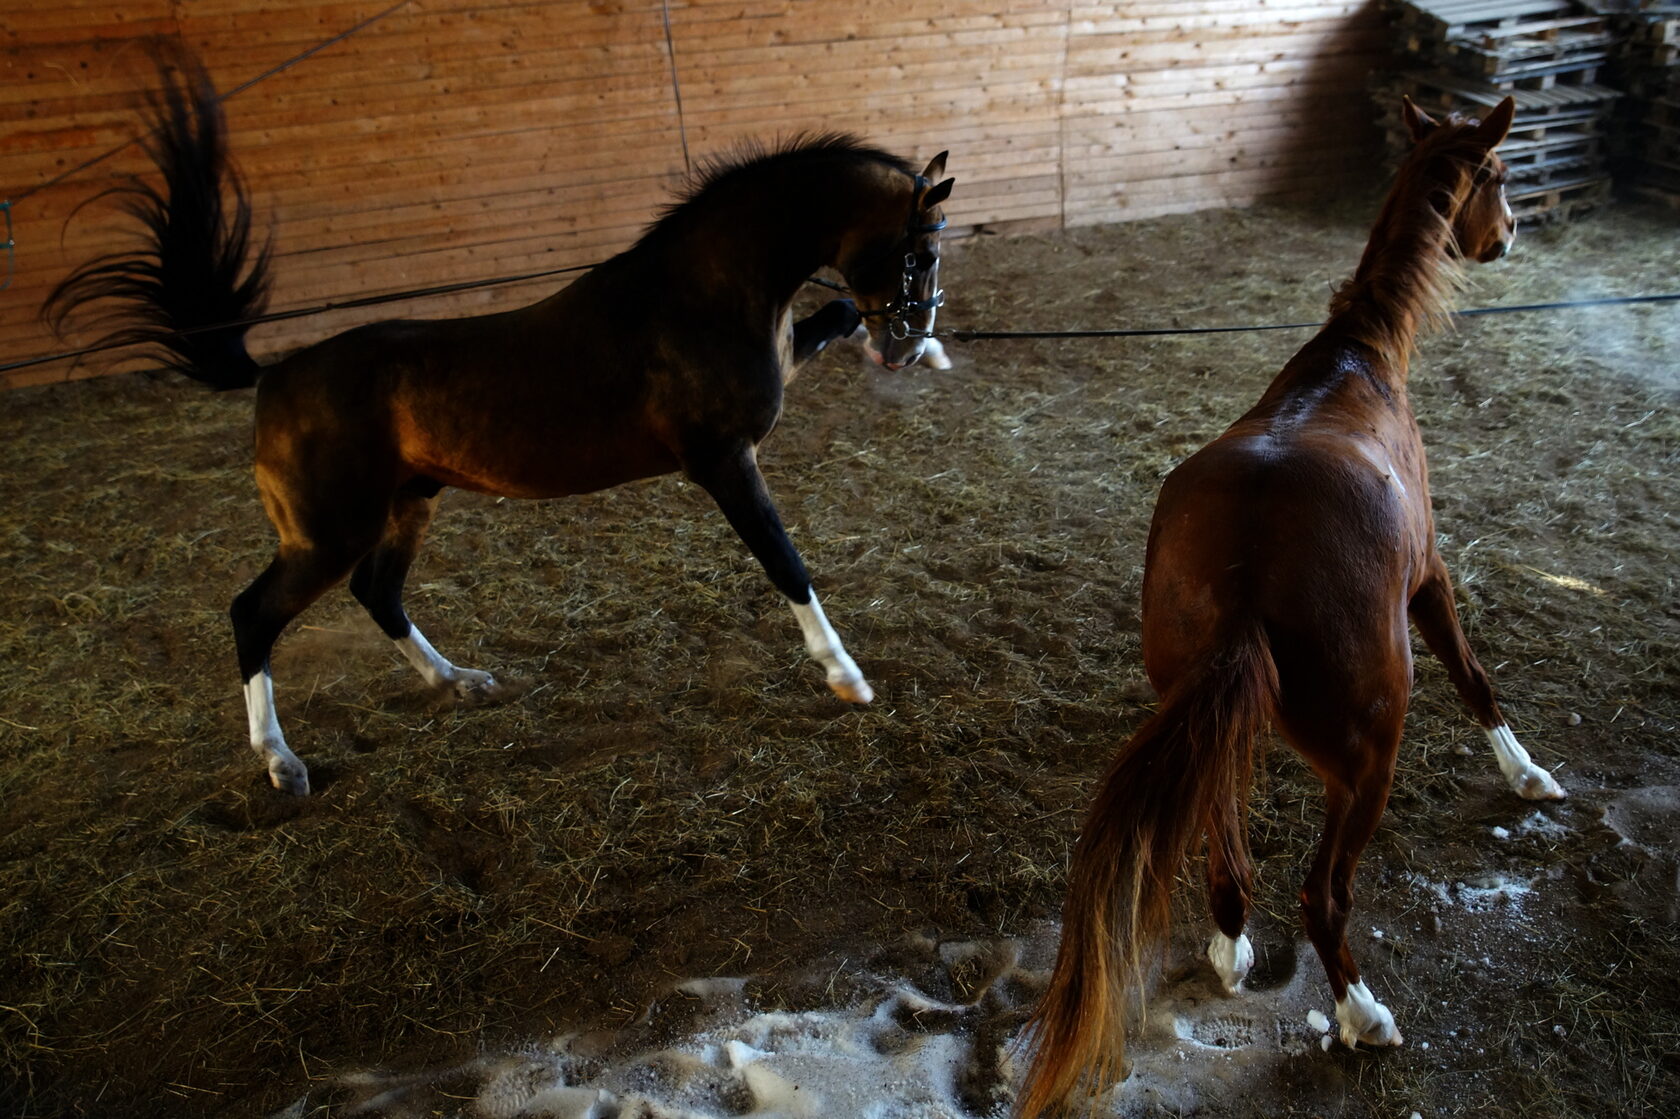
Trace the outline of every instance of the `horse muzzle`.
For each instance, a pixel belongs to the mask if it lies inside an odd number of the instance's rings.
[[[896,372],[915,364],[922,356],[925,347],[922,340],[916,338],[914,348],[907,351],[899,352],[897,339],[890,343],[884,353],[871,350],[871,355],[880,366],[887,370]]]

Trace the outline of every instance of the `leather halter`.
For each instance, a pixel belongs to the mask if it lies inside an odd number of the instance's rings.
[[[935,332],[910,326],[905,318],[909,313],[933,311],[944,304],[944,291],[937,288],[929,298],[918,300],[910,299],[910,288],[916,276],[915,253],[904,254],[899,293],[883,307],[877,310],[858,312],[862,318],[886,316],[889,336],[900,341],[910,338],[932,338]],[[915,179],[911,202],[911,212],[905,228],[906,238],[937,232],[944,229],[948,222],[942,217],[937,223],[922,223],[917,221],[917,203],[928,188],[928,179],[918,174]]]

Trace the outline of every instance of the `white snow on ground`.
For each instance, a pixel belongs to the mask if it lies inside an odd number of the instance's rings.
[[[455,1101],[456,1114],[482,1119],[716,1119],[728,1116],[773,1116],[800,1119],[853,1116],[863,1119],[960,1119],[974,1114],[958,1100],[957,1077],[968,1060],[968,1038],[957,1032],[909,1033],[899,1024],[905,1014],[962,1015],[964,1007],[940,1003],[905,988],[876,1001],[839,1010],[802,1013],[749,1013],[738,1005],[741,983],[715,980],[685,984],[734,1022],[699,1031],[672,1044],[608,1061],[589,1055],[586,1039],[563,1037],[523,1053],[481,1059],[459,1069],[415,1075],[355,1074],[342,1080],[360,1096],[345,1115],[430,1115],[437,1095]],[[309,1115],[307,1097],[271,1119]],[[445,1093],[435,1092],[444,1081],[454,1086]]]
[[[722,1119],[736,1116],[832,1119],[1000,1119],[1007,1114],[1023,1067],[1012,1046],[1046,976],[1055,930],[1049,929],[1028,941],[940,944],[930,957],[951,974],[982,956],[999,962],[965,1002],[941,1001],[899,979],[878,978],[849,988],[869,992],[845,1006],[795,1012],[757,1010],[745,980],[715,979],[686,982],[668,998],[684,1005],[681,1029],[660,1030],[645,1023],[614,1035],[562,1036],[517,1052],[486,1055],[459,1067],[414,1073],[362,1072],[339,1076],[324,1090],[336,1093],[333,1115],[394,1119],[435,1115],[471,1119]],[[1321,1060],[1322,1031],[1308,1013],[1330,1003],[1322,970],[1304,938],[1279,945],[1257,988],[1229,997],[1204,959],[1162,981],[1128,1050],[1133,1075],[1095,1113],[1105,1119],[1184,1112],[1226,1113],[1274,1082],[1283,1064]],[[322,1100],[306,1096],[269,1119],[305,1119]]]
[[[1575,830],[1553,819],[1543,812],[1536,810],[1516,825],[1515,830],[1520,835],[1531,835],[1550,840],[1560,840],[1573,834]]]
[[[1014,1101],[1024,1064],[1017,1045],[1028,1014],[1048,978],[1059,930],[1046,922],[1026,938],[945,942],[923,935],[881,952],[890,973],[825,966],[812,987],[784,976],[772,988],[745,976],[693,979],[676,986],[624,1028],[537,1040],[519,1050],[487,1053],[461,1065],[410,1072],[374,1070],[335,1074],[269,1119],[306,1119],[324,1105],[344,1119],[720,1119],[736,1116],[798,1119],[1004,1119]],[[1127,1045],[1131,1076],[1096,1105],[1096,1119],[1134,1119],[1165,1114],[1244,1115],[1279,1084],[1338,1084],[1341,1073],[1323,1055],[1341,1044],[1325,1011],[1333,1004],[1322,967],[1304,935],[1270,929],[1255,936],[1256,965],[1243,992],[1231,997],[1199,948],[1201,932],[1176,938],[1168,967]],[[1525,908],[1543,903],[1551,876],[1535,866],[1533,879],[1490,870],[1458,881],[1410,880],[1435,922],[1431,933],[1419,915],[1418,936],[1436,938],[1491,975],[1511,935],[1522,935]],[[1413,1025],[1398,942],[1412,936],[1390,923],[1357,947],[1372,993],[1391,1007],[1410,1047],[1430,1049],[1427,1027]],[[1646,838],[1667,821],[1640,797],[1618,805],[1623,832]],[[1512,826],[1512,836],[1552,838],[1552,825],[1539,813]],[[758,1003],[773,988],[800,1010],[774,1009]]]
[[[1441,907],[1458,907],[1473,911],[1487,910],[1507,906],[1519,912],[1533,889],[1534,879],[1525,879],[1497,873],[1484,873],[1465,880],[1448,883],[1432,881],[1421,875],[1413,875],[1411,879],[1414,886],[1431,897]]]
[[[1680,844],[1676,844],[1676,819],[1680,817],[1680,786],[1651,786],[1624,791],[1614,796],[1602,810],[1600,822],[1619,836],[1621,845],[1647,853],[1660,852],[1680,853]]]

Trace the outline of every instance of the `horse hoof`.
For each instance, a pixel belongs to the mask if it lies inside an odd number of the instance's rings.
[[[842,679],[832,679],[828,681],[832,691],[841,699],[854,704],[869,704],[874,696],[873,690],[861,676]]]
[[[1518,775],[1511,783],[1513,789],[1523,798],[1529,800],[1561,800],[1567,797],[1567,792],[1552,776],[1549,772],[1539,766],[1532,766]]]
[[[281,792],[297,796],[307,796],[311,793],[307,769],[300,761],[291,761],[276,759],[268,766],[272,786]]]
[[[478,670],[457,668],[450,682],[456,697],[461,700],[483,699],[492,696],[497,683],[492,674]]]
[[[1249,938],[1244,933],[1234,940],[1217,931],[1208,945],[1207,955],[1221,981],[1227,995],[1238,995],[1241,991],[1242,982],[1254,964],[1254,952]]]
[[[1364,983],[1360,982],[1348,986],[1346,997],[1335,1005],[1341,1041],[1351,1049],[1362,1043],[1371,1046],[1400,1046],[1404,1041],[1390,1011],[1373,997]]]
[[[1384,1026],[1372,1027],[1354,1037],[1351,1032],[1345,1025],[1341,1029],[1341,1041],[1350,1048],[1356,1048],[1360,1042],[1372,1048],[1386,1047],[1397,1047],[1403,1044],[1403,1037],[1391,1018]]]

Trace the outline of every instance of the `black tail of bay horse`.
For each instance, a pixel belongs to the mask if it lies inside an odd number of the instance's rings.
[[[195,59],[164,56],[165,91],[151,99],[149,153],[163,174],[163,189],[121,188],[148,237],[142,250],[100,258],[79,269],[52,293],[44,311],[56,323],[87,300],[116,297],[120,338],[161,346],[168,366],[220,390],[256,386],[255,475],[280,543],[272,563],[233,603],[231,612],[253,746],[277,789],[308,793],[307,769],[285,743],[275,711],[268,655],[285,625],[346,575],[354,595],[428,682],[466,695],[492,686],[489,673],[455,666],[433,649],[403,610],[403,582],[444,486],[528,499],[578,494],[680,470],[706,490],[793,607],[809,651],[842,699],[868,703],[873,693],[822,612],[802,560],[789,541],[756,463],[757,448],[780,416],[784,386],[799,364],[866,321],[886,365],[897,369],[919,357],[937,306],[940,207],[952,191],[941,152],[919,176],[905,161],[844,135],[809,136],[770,152],[716,163],[635,245],[544,300],[517,310],[445,321],[389,321],[350,329],[264,368],[249,357],[242,327],[203,329],[250,318],[263,308],[271,264],[266,248],[253,253],[251,207],[227,161],[226,131],[215,89]],[[838,269],[855,294],[794,323],[790,305],[803,280],[825,265]]]

